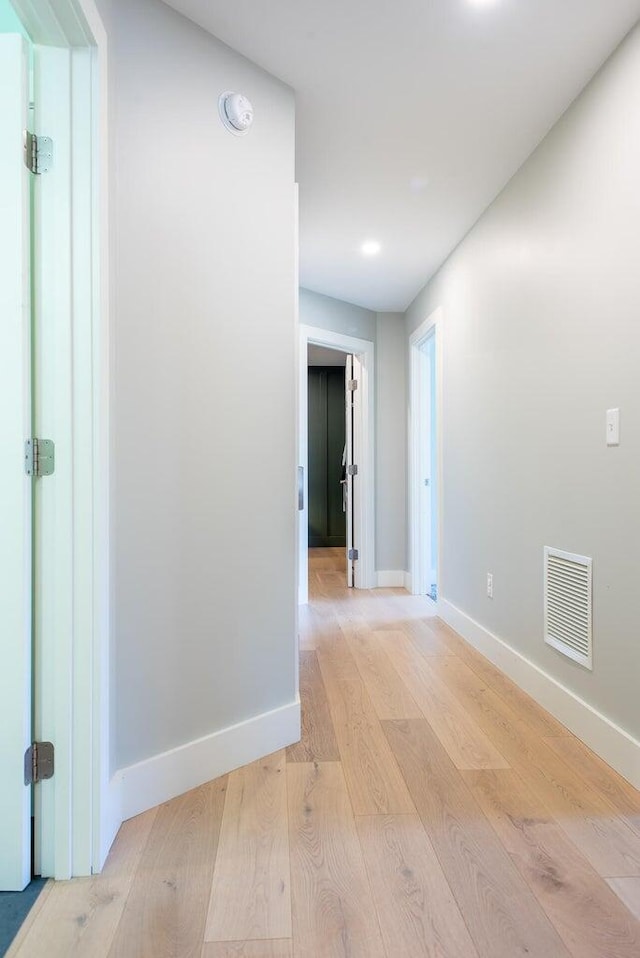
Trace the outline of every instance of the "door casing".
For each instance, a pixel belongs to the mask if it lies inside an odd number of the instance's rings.
[[[31,792],[24,782],[24,757],[31,743],[32,653],[31,633],[32,543],[32,488],[24,469],[25,439],[31,428],[30,177],[22,157],[22,138],[29,111],[28,45],[20,34],[0,35],[0,211],[0,253],[2,268],[0,287],[0,443],[3,457],[0,475],[0,652],[0,751],[1,759],[0,804],[0,891],[21,891],[31,879]]]
[[[421,398],[428,359],[422,348],[430,337],[434,337],[435,343],[436,408],[435,467],[437,479],[437,550],[438,598],[443,594],[442,538],[443,520],[442,444],[443,316],[442,309],[438,307],[411,335],[409,341],[409,396],[408,419],[409,454],[409,534],[410,554],[409,558],[410,590],[415,595],[428,595],[428,574],[432,564],[430,560],[431,542],[431,524],[421,507],[424,476],[421,467],[425,442],[433,443],[431,418],[425,416]]]
[[[107,35],[93,0],[11,0],[35,46],[36,133],[54,137],[54,169],[37,180],[34,231],[36,427],[40,435],[56,442],[56,470],[53,476],[37,481],[35,700],[35,737],[53,741],[56,749],[55,777],[36,786],[37,865],[43,875],[60,879],[90,874],[101,868],[120,821],[117,805],[109,800],[109,426],[108,171]]]

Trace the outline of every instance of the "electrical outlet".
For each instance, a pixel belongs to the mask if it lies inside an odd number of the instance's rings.
[[[491,599],[493,598],[493,577],[492,573],[487,573],[487,597]]]

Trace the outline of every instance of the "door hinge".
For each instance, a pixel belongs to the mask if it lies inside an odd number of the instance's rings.
[[[349,561],[350,560],[358,560],[359,558],[359,550],[357,549],[349,549],[348,554]]]
[[[346,471],[348,476],[354,476],[358,475],[358,466],[354,464],[355,465],[348,465]]]
[[[38,136],[28,131],[24,131],[24,162],[30,172],[38,175],[51,171],[53,164],[53,141],[51,137],[42,136]]]
[[[347,381],[347,389],[352,392],[357,390],[358,386],[358,382],[356,379],[352,379]]]
[[[55,449],[54,442],[51,440],[33,438],[27,440],[25,444],[25,470],[26,474],[37,478],[54,474],[55,467]]]
[[[50,742],[35,742],[25,751],[24,766],[24,779],[25,785],[37,784],[38,782],[52,778],[54,774],[54,745]]]

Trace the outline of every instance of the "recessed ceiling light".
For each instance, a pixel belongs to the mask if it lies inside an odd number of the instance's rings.
[[[374,256],[380,253],[381,249],[381,245],[378,241],[370,240],[363,243],[361,249],[363,255],[368,256]]]

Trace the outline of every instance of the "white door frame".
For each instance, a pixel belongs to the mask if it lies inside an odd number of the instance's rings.
[[[300,330],[299,375],[299,463],[304,469],[303,508],[298,512],[299,578],[299,604],[308,603],[308,402],[307,359],[309,343],[357,355],[361,363],[362,377],[355,399],[354,418],[354,442],[361,461],[358,476],[359,492],[355,500],[355,520],[358,536],[359,559],[355,571],[355,587],[361,589],[375,588],[375,469],[374,446],[375,413],[374,392],[375,347],[373,342],[302,324]]]
[[[0,284],[0,445],[3,455],[0,477],[0,581],[0,624],[2,656],[0,667],[0,833],[0,890],[21,891],[31,880],[31,792],[24,784],[24,755],[31,742],[32,658],[32,626],[31,603],[32,579],[32,487],[24,468],[24,443],[31,430],[31,364],[30,241],[30,177],[22,158],[22,138],[29,111],[29,78],[27,44],[22,36],[15,34],[0,35],[0,86],[3,90],[0,105],[0,251],[3,272]]]
[[[428,360],[421,348],[432,335],[435,340],[436,401],[436,417],[437,541],[438,599],[443,595],[442,564],[443,517],[442,449],[443,387],[443,311],[438,307],[411,335],[409,341],[409,363],[410,379],[408,436],[409,440],[409,515],[410,547],[409,568],[412,594],[428,595],[427,571],[425,557],[430,550],[431,530],[424,512],[420,507],[424,478],[420,465],[422,460],[421,449],[431,430],[431,422],[426,420],[423,405],[420,401],[422,381],[426,373],[425,364]]]
[[[39,516],[37,541],[36,737],[51,740],[57,749],[55,777],[36,786],[36,849],[42,874],[59,880],[99,871],[120,821],[117,808],[109,804],[109,392],[107,36],[93,0],[11,0],[36,47],[36,133],[54,137],[53,171],[40,177],[36,185],[35,259],[37,404],[39,411],[38,432],[57,443],[55,475],[38,481],[36,497]]]

